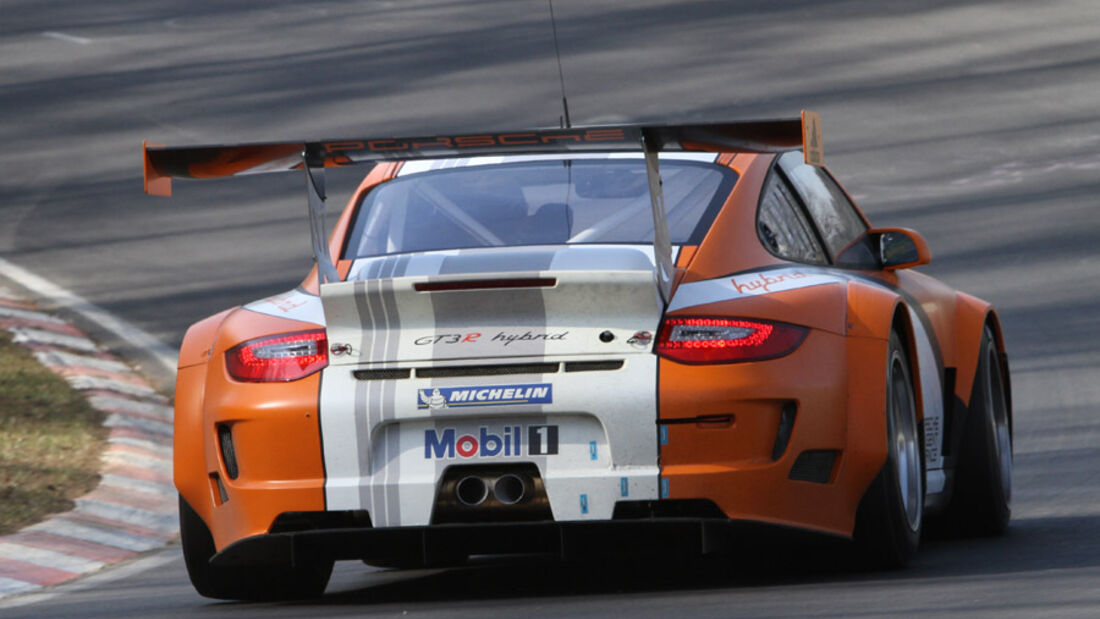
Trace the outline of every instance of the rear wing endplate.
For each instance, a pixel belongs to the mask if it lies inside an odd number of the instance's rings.
[[[802,148],[806,164],[823,166],[823,146],[819,115],[805,110],[798,119],[686,124],[619,125],[391,138],[377,138],[174,147],[143,143],[143,169],[146,194],[171,196],[173,178],[199,179],[296,170],[305,170],[315,258],[322,283],[339,279],[329,253],[324,222],[324,189],[323,168],[377,163],[384,161],[508,155],[639,152],[645,153],[654,221],[658,287],[666,304],[668,300],[674,270],[657,159],[658,152],[692,151],[713,152],[780,152]]]

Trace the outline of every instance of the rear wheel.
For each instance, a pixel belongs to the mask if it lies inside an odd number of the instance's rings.
[[[1011,513],[1012,441],[1008,405],[1007,383],[991,329],[987,325],[982,336],[979,361],[957,466],[954,492],[946,517],[950,529],[964,535],[979,536],[1002,535],[1007,528]]]
[[[235,600],[275,600],[298,599],[321,596],[327,584],[333,567],[333,562],[329,561],[293,566],[264,566],[218,567],[210,565],[210,559],[215,553],[215,547],[211,533],[200,517],[181,496],[179,502],[181,541],[185,562],[191,582],[198,593],[208,598]]]
[[[886,397],[887,457],[882,469],[863,498],[857,516],[855,540],[861,555],[872,567],[893,568],[904,566],[915,552],[919,544],[923,521],[924,499],[924,475],[920,436],[911,373],[901,338],[897,333],[891,333],[888,351]]]

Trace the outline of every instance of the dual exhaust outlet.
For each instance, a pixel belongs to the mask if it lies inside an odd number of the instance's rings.
[[[460,479],[455,486],[455,496],[459,503],[469,507],[479,506],[489,499],[490,495],[498,502],[503,505],[515,505],[525,500],[530,495],[531,483],[522,476],[512,473],[508,473],[495,478],[488,478],[475,475],[468,475]]]

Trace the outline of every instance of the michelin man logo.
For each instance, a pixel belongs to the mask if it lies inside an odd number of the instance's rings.
[[[448,404],[447,398],[437,388],[432,390],[430,394],[425,390],[420,390],[419,395],[421,402],[429,408],[433,410],[437,410],[447,408]]]

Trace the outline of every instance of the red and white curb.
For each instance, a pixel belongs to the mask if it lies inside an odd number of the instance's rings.
[[[0,598],[32,591],[69,581],[166,544],[178,535],[176,492],[172,482],[172,408],[167,398],[157,393],[145,380],[118,359],[100,350],[88,337],[68,323],[38,309],[6,289],[0,288],[0,327],[11,332],[15,341],[28,348],[42,364],[65,378],[76,389],[82,392],[93,406],[107,414],[105,425],[110,431],[102,458],[101,481],[97,488],[75,500],[75,508],[0,538]]]

